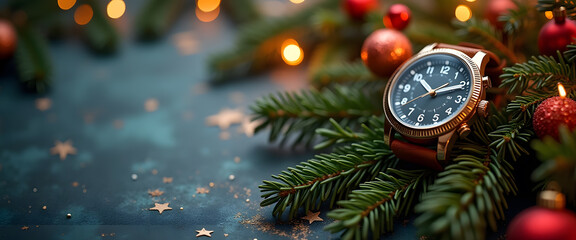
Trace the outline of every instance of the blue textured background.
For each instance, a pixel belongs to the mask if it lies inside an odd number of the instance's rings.
[[[328,221],[309,224],[303,220],[290,223],[277,223],[271,214],[272,207],[260,208],[260,194],[257,187],[264,179],[311,157],[311,152],[283,149],[267,142],[267,131],[250,138],[237,131],[237,125],[228,128],[230,139],[220,139],[221,128],[205,125],[206,118],[225,108],[241,109],[248,115],[248,106],[257,98],[276,91],[295,90],[305,86],[305,68],[281,67],[265,74],[219,86],[209,86],[206,60],[210,55],[232,46],[235,36],[235,27],[224,15],[210,23],[198,22],[192,9],[186,12],[162,40],[151,43],[140,43],[133,38],[133,17],[139,9],[137,1],[127,1],[127,14],[114,22],[123,37],[119,52],[111,56],[94,56],[78,38],[72,37],[50,44],[54,72],[50,92],[40,95],[22,92],[13,72],[3,65],[0,80],[0,239],[195,239],[196,231],[203,228],[214,231],[212,239],[326,239],[338,237],[321,230],[329,222],[324,209],[320,216]],[[49,152],[55,141],[71,140],[78,153],[63,160]],[[387,238],[400,239],[413,239],[417,237],[412,225],[397,224],[396,231]],[[148,210],[156,202],[169,202],[173,210],[162,213]],[[50,98],[52,107],[44,112],[35,107],[38,98]],[[143,107],[146,99],[156,99],[159,104],[157,111],[149,112]],[[165,193],[159,197],[150,197],[147,190],[161,189]],[[192,51],[187,53],[179,45],[184,37]],[[200,186],[209,189],[207,194],[195,193]],[[163,177],[173,177],[173,183],[163,183]],[[119,128],[113,124],[119,120],[124,124]],[[131,180],[132,174],[138,174],[138,180]],[[232,181],[227,178],[232,173],[236,178]],[[65,218],[71,212],[72,218]]]

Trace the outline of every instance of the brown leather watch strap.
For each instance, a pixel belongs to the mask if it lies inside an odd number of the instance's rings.
[[[395,139],[391,141],[390,146],[391,149],[396,156],[403,161],[414,163],[428,168],[434,170],[439,171],[443,170],[443,166],[437,161],[437,151],[421,146]]]

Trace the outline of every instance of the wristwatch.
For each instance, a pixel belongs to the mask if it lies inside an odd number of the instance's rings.
[[[449,161],[450,154],[455,141],[466,136],[470,133],[471,122],[478,116],[486,117],[488,110],[488,103],[486,99],[486,89],[491,87],[491,79],[497,79],[504,64],[500,60],[495,54],[475,46],[469,45],[464,46],[439,43],[435,43],[425,47],[417,54],[401,65],[392,76],[386,86],[383,98],[383,103],[385,118],[385,142],[399,159],[440,171]]]

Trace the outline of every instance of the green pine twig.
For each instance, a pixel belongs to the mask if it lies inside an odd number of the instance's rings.
[[[429,178],[432,172],[421,170],[401,170],[389,168],[384,172],[380,173],[379,177],[372,181],[361,184],[358,189],[349,194],[347,200],[338,201],[339,208],[328,213],[328,216],[337,220],[324,228],[331,232],[342,232],[342,239],[379,239],[382,234],[393,231],[393,220],[397,215],[406,216],[410,213],[416,198],[421,195],[419,194],[431,180]]]
[[[349,192],[356,188],[361,183],[372,180],[382,171],[396,164],[395,158],[391,158],[392,152],[386,148],[382,140],[368,140],[348,146],[342,153],[320,154],[313,159],[290,168],[278,175],[271,176],[282,182],[265,180],[259,187],[263,193],[262,197],[266,199],[261,202],[261,206],[266,206],[274,204],[273,214],[279,218],[288,210],[288,219],[295,218],[299,209],[310,210],[318,209],[323,202],[329,202],[332,207],[337,201],[345,198]]]
[[[48,46],[44,39],[35,31],[27,26],[17,27],[18,42],[15,56],[18,74],[25,86],[37,92],[42,92],[46,91],[49,85],[52,72],[52,66],[48,54]]]
[[[315,133],[316,129],[322,128],[330,126],[330,119],[333,119],[343,126],[358,127],[373,115],[382,115],[381,102],[375,102],[375,99],[381,100],[381,93],[377,92],[368,92],[359,87],[334,86],[334,88],[326,88],[320,91],[314,89],[304,90],[299,93],[292,93],[288,92],[270,96],[257,100],[255,104],[251,107],[255,116],[254,120],[262,120],[262,124],[257,127],[255,131],[259,132],[267,127],[271,127],[269,138],[271,142],[281,139],[281,144],[284,144],[293,135],[297,135],[294,144],[304,143],[308,145],[312,144],[316,135]]]
[[[524,63],[518,63],[512,66],[503,69],[503,74],[501,75],[502,83],[500,87],[507,88],[509,93],[520,94],[528,89],[549,91],[556,88],[557,83],[560,82],[564,84],[567,88],[571,88],[572,84],[572,79],[576,79],[576,70],[574,64],[567,63],[560,54],[557,59],[550,56],[543,56],[533,57],[528,61]]]
[[[93,8],[93,16],[89,23],[84,27],[84,33],[90,47],[94,50],[101,53],[111,53],[117,50],[119,42],[119,36],[115,29],[109,21],[106,15],[103,10],[100,6],[99,3],[93,0],[84,0]]]
[[[152,40],[160,37],[167,32],[170,27],[179,15],[183,8],[184,4],[184,0],[149,0],[145,5],[137,16],[135,25],[137,36],[143,40]]]

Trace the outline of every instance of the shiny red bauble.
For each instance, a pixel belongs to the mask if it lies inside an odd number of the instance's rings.
[[[510,224],[507,230],[507,240],[576,240],[576,214],[565,209],[550,209],[543,207],[532,207],[522,212],[516,216]]]
[[[565,125],[568,129],[572,130],[576,128],[576,101],[569,98],[561,97],[558,96],[549,98],[543,101],[536,109],[533,116],[533,127],[537,135],[541,139],[546,136],[550,136],[557,140],[559,139],[559,130],[560,125]]]
[[[574,38],[576,38],[576,22],[572,20],[566,18],[565,12],[554,11],[554,19],[551,20],[544,25],[541,30],[538,37],[538,46],[540,54],[544,55],[553,56],[557,56],[556,51],[564,52],[567,48],[567,44],[568,45],[574,42]]]
[[[410,21],[411,17],[411,13],[410,9],[406,6],[402,4],[395,4],[391,6],[390,7],[386,15],[383,20],[384,24],[387,28],[392,28],[400,31],[406,28],[408,25]]]
[[[363,20],[368,12],[375,10],[378,6],[378,0],[344,0],[343,3],[343,7],[346,12],[351,19],[358,20],[358,21]]]
[[[502,22],[498,20],[500,16],[505,15],[511,10],[513,10],[517,9],[517,7],[515,3],[511,0],[489,0],[486,5],[486,7],[484,13],[484,17],[494,26],[498,29],[502,29],[503,28],[503,24]]]
[[[361,52],[361,57],[365,64],[371,72],[380,77],[386,78],[391,76],[392,73],[405,61],[412,56],[412,46],[409,40],[405,35],[398,31],[393,29],[380,29],[375,31],[367,37],[363,44]]]
[[[5,20],[0,20],[0,60],[5,59],[6,59],[12,56],[16,48],[17,42],[17,34],[13,26],[9,21]]]

